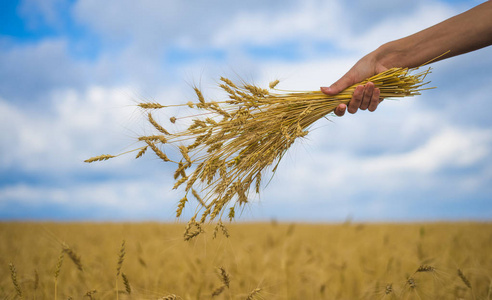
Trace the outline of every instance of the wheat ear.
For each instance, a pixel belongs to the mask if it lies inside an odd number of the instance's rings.
[[[250,292],[247,297],[246,300],[254,300],[257,295],[261,292],[261,288],[256,288]]]
[[[18,295],[21,299],[22,297],[22,291],[19,283],[17,280],[17,271],[13,263],[9,263],[9,267],[11,275],[11,279],[14,287],[16,291],[17,297]]]
[[[125,273],[122,272],[121,274],[125,288],[126,292],[129,294],[131,294],[131,287],[128,279]]]
[[[54,273],[54,299],[56,300],[57,298],[57,289],[58,279],[61,269],[63,263],[64,255],[64,250],[62,250],[58,258]]]
[[[83,266],[82,264],[80,255],[79,255],[71,248],[66,244],[64,243],[61,245],[63,246],[63,250],[77,267],[80,271],[83,271]]]
[[[119,299],[118,286],[118,278],[120,274],[121,270],[124,260],[125,252],[125,240],[123,240],[121,245],[120,250],[118,257],[117,264],[117,268],[115,284],[116,292],[116,298],[117,300]]]
[[[470,281],[468,279],[460,269],[457,269],[457,273],[462,282],[470,289],[472,289],[472,287]]]
[[[104,161],[114,157],[116,156],[110,155],[100,155],[98,156],[92,157],[88,159],[84,160],[84,162],[89,163],[95,162],[98,161]]]

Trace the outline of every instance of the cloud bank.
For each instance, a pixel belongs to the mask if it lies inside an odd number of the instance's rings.
[[[295,90],[315,89],[331,84],[348,70],[359,58],[386,42],[419,31],[476,5],[477,1],[375,1],[284,1],[202,2],[164,1],[101,1],[82,0],[73,2],[32,0],[22,2],[11,11],[12,24],[22,24],[0,32],[0,154],[0,219],[102,220],[172,220],[180,193],[172,191],[171,168],[149,155],[138,162],[126,156],[100,164],[84,165],[83,160],[93,155],[122,152],[131,148],[137,136],[149,129],[135,103],[143,98],[164,103],[188,102],[194,96],[190,86],[198,83],[209,97],[217,97],[216,80],[222,75],[242,78],[264,86],[274,79],[281,79],[280,87]],[[492,85],[492,49],[488,48],[435,64],[430,79],[437,88],[412,99],[386,100],[375,113],[361,112],[341,118],[329,117],[333,122],[322,120],[316,124],[307,139],[296,144],[281,164],[273,180],[243,213],[240,219],[270,219],[312,221],[341,221],[350,216],[357,220],[385,221],[455,219],[489,220],[492,215],[492,159],[492,123],[488,115],[490,105],[488,87]]]

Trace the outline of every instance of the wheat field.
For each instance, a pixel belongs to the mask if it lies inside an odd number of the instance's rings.
[[[184,224],[138,223],[38,223],[0,222],[0,298],[5,299],[283,299],[492,299],[492,223],[363,224],[359,223],[330,224],[240,223],[226,224],[224,232],[220,227],[214,239],[214,224],[203,228],[206,232],[189,241],[182,241]]]

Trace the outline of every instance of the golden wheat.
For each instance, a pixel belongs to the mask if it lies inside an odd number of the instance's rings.
[[[315,122],[333,112],[339,104],[349,102],[355,89],[359,85],[371,82],[379,89],[381,99],[419,95],[425,84],[424,79],[431,69],[415,74],[412,73],[418,69],[392,68],[349,87],[337,95],[329,96],[317,91],[294,92],[275,89],[279,80],[270,83],[270,90],[247,84],[237,85],[230,80],[222,77],[219,86],[227,95],[228,99],[218,102],[206,100],[199,88],[194,89],[199,102],[165,106],[154,102],[138,104],[141,108],[155,110],[173,106],[187,106],[197,108],[203,112],[191,117],[191,125],[183,131],[170,133],[148,113],[148,120],[161,135],[141,136],[138,140],[147,144],[138,149],[137,158],[141,157],[149,147],[163,161],[176,164],[174,190],[184,186],[185,197],[191,192],[199,203],[191,223],[198,219],[201,224],[208,220],[221,219],[225,208],[229,207],[229,220],[235,217],[235,208],[240,207],[247,203],[252,191],[259,193],[264,171],[271,167],[274,173],[280,161],[290,147],[297,141],[305,137]],[[177,159],[171,159],[163,150],[164,146],[175,147],[179,150]],[[115,156],[109,155],[101,155],[86,160],[86,162],[103,161]],[[176,214],[179,218],[187,201],[180,201]],[[172,117],[170,121],[176,123],[176,118]]]
[[[93,157],[83,161],[87,163],[92,163],[92,162],[108,160],[109,159],[114,157],[116,156],[110,155],[102,155],[94,157]]]
[[[223,285],[219,287],[214,290],[211,295],[213,297],[220,295],[225,289],[225,285],[224,287]]]
[[[131,288],[128,278],[125,273],[121,272],[123,273],[121,274],[125,288],[125,291],[128,293],[126,294],[131,294]]]
[[[38,289],[39,285],[39,274],[37,270],[35,268],[34,273],[34,278],[33,287],[35,291]]]
[[[120,250],[118,257],[117,266],[117,272],[116,276],[118,277],[120,273],[122,265],[123,265],[125,253],[125,240],[123,240],[121,245]]]
[[[121,245],[119,255],[118,254],[117,267],[116,278],[115,282],[116,298],[117,300],[119,299],[118,280],[124,260],[125,254],[125,240],[123,240]],[[125,282],[125,278],[123,278],[124,283]]]
[[[434,267],[427,265],[421,265],[416,271],[415,273],[420,272],[434,272],[436,269]]]
[[[63,262],[65,250],[64,252],[63,248],[58,258],[54,273],[54,296],[55,300],[57,299],[57,289],[58,279],[61,269]]]
[[[392,283],[390,283],[386,285],[385,288],[385,295],[387,295],[393,293],[393,287]]]
[[[19,283],[17,279],[17,271],[13,263],[9,263],[9,267],[11,275],[12,284],[13,284],[15,289],[18,296],[22,298],[22,291]]]
[[[491,223],[414,224],[289,224],[273,222],[268,223],[231,224],[228,229],[233,233],[228,240],[211,241],[205,237],[197,238],[190,245],[175,238],[182,232],[182,224],[159,224],[155,223],[135,224],[38,224],[1,223],[0,230],[5,242],[0,246],[0,257],[6,260],[15,260],[15,278],[22,292],[23,299],[55,299],[52,284],[54,270],[60,255],[58,244],[38,233],[48,230],[70,245],[78,244],[76,249],[84,258],[84,272],[79,272],[75,264],[63,264],[58,276],[58,299],[83,299],[87,291],[98,290],[84,299],[114,299],[114,279],[121,250],[121,241],[125,240],[125,254],[120,273],[122,279],[119,299],[155,299],[166,296],[177,295],[175,299],[210,299],[212,294],[222,292],[215,299],[427,299],[488,299],[490,293],[491,263],[488,253],[492,252]],[[20,299],[14,286],[6,262],[0,282],[0,299]],[[31,273],[18,272],[18,270],[39,270],[39,287],[36,291]],[[430,261],[420,261],[416,245],[419,240]],[[457,273],[456,262],[462,262],[464,272]],[[427,232],[425,238],[419,237],[418,232],[423,226]],[[203,230],[213,229],[216,224],[205,224]],[[132,289],[129,295],[127,286]]]
[[[85,295],[87,297],[91,300],[95,299],[94,298],[94,296],[97,292],[98,291],[94,289],[94,290],[87,291]]]
[[[212,293],[212,297],[214,297],[219,295],[227,288],[228,290],[230,283],[230,276],[223,267],[219,267],[221,268],[218,268],[218,276],[222,284],[221,286],[215,289]]]
[[[180,297],[173,294],[171,294],[164,297],[158,299],[160,300],[174,300],[181,299]]]
[[[230,277],[228,273],[227,273],[223,267],[221,267],[219,268],[220,274],[220,276],[219,276],[223,284],[228,288],[229,288],[230,281]]]
[[[59,276],[60,271],[63,263],[64,255],[64,250],[62,250],[58,258],[58,260],[55,269],[54,274],[55,282]]]
[[[81,261],[81,257],[71,248],[66,244],[64,243],[62,244],[63,250],[69,257],[72,261],[77,267],[80,271],[83,271],[83,266]]]
[[[227,227],[221,222],[223,221],[219,221],[216,225],[214,229],[213,235],[213,239],[215,239],[220,228],[224,236],[228,238],[230,236]]]
[[[460,269],[457,269],[457,273],[462,282],[470,289],[472,289],[472,287],[470,281],[468,279]]]
[[[261,288],[256,288],[250,292],[247,297],[246,300],[252,300],[256,298],[261,291]]]

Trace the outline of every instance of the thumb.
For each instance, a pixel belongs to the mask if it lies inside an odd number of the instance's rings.
[[[335,95],[339,93],[348,87],[353,84],[349,77],[345,74],[344,76],[334,83],[329,87],[321,87],[320,89],[324,94],[331,95]]]

